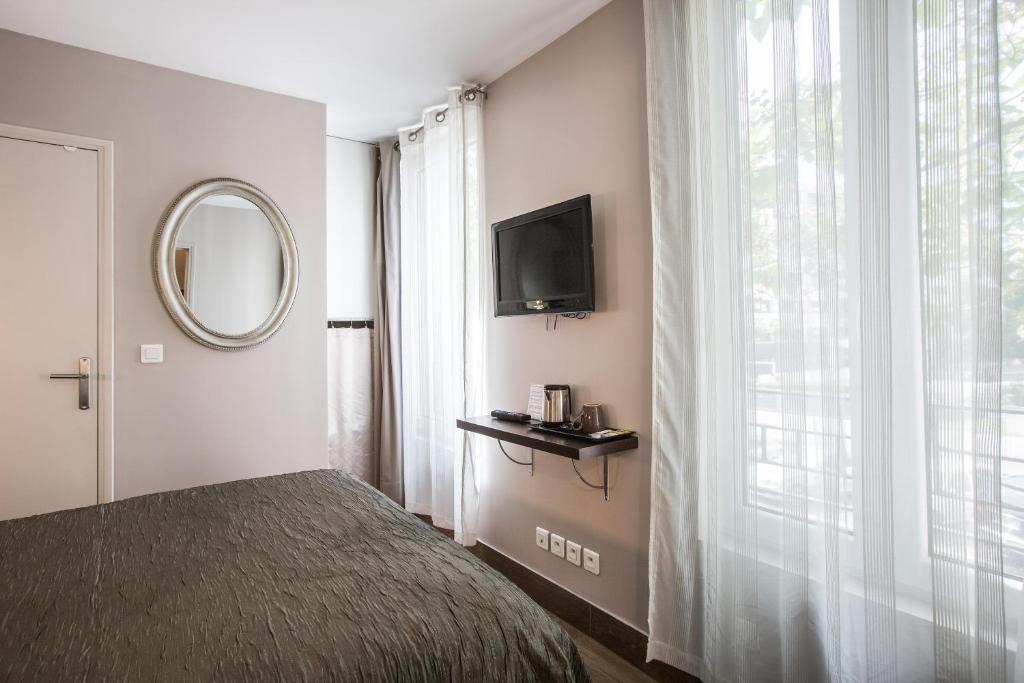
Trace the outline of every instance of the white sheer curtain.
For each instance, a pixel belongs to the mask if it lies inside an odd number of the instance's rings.
[[[919,0],[915,2],[794,0],[645,0],[654,246],[654,391],[649,654],[711,681],[1003,680],[1024,674],[1016,662],[1024,557],[1024,363],[1024,239],[1022,233],[1024,134],[1024,6],[1011,0]]]
[[[406,508],[415,513],[431,515],[436,525],[454,530],[456,540],[468,546],[476,542],[477,485],[472,450],[474,440],[454,426],[458,417],[480,414],[483,393],[484,303],[488,294],[484,265],[487,255],[483,200],[483,95],[463,86],[449,89],[447,104],[425,111],[422,123],[400,130],[401,162],[401,337],[403,377],[402,409]]]

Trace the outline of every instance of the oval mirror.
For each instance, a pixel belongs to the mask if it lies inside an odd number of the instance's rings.
[[[298,277],[298,256],[293,236],[284,215],[269,197],[255,186],[240,180],[220,178],[205,181],[183,191],[167,210],[154,242],[154,275],[164,304],[173,319],[190,337],[212,348],[234,350],[251,347],[269,339],[283,323],[294,300]]]

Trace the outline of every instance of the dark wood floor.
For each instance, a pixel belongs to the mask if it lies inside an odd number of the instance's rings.
[[[654,680],[602,645],[595,640],[556,616],[552,615],[572,637],[591,676],[593,683],[627,682],[632,683],[655,683]]]

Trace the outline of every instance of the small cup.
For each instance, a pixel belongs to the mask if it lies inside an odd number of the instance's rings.
[[[589,434],[606,428],[602,419],[602,406],[598,403],[589,403],[583,405],[579,418],[581,432]]]

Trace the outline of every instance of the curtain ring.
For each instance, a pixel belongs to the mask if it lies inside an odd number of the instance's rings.
[[[418,136],[418,131],[414,131],[408,134],[408,140],[410,141],[414,141],[416,140]]]
[[[396,141],[393,144],[393,150],[397,152],[398,151],[400,150],[400,144],[398,140],[394,140]]]
[[[435,121],[439,123],[444,122],[446,115],[446,111],[440,111],[435,114]]]
[[[465,99],[469,101],[475,101],[476,97],[476,91],[474,90],[470,90],[465,93]]]

